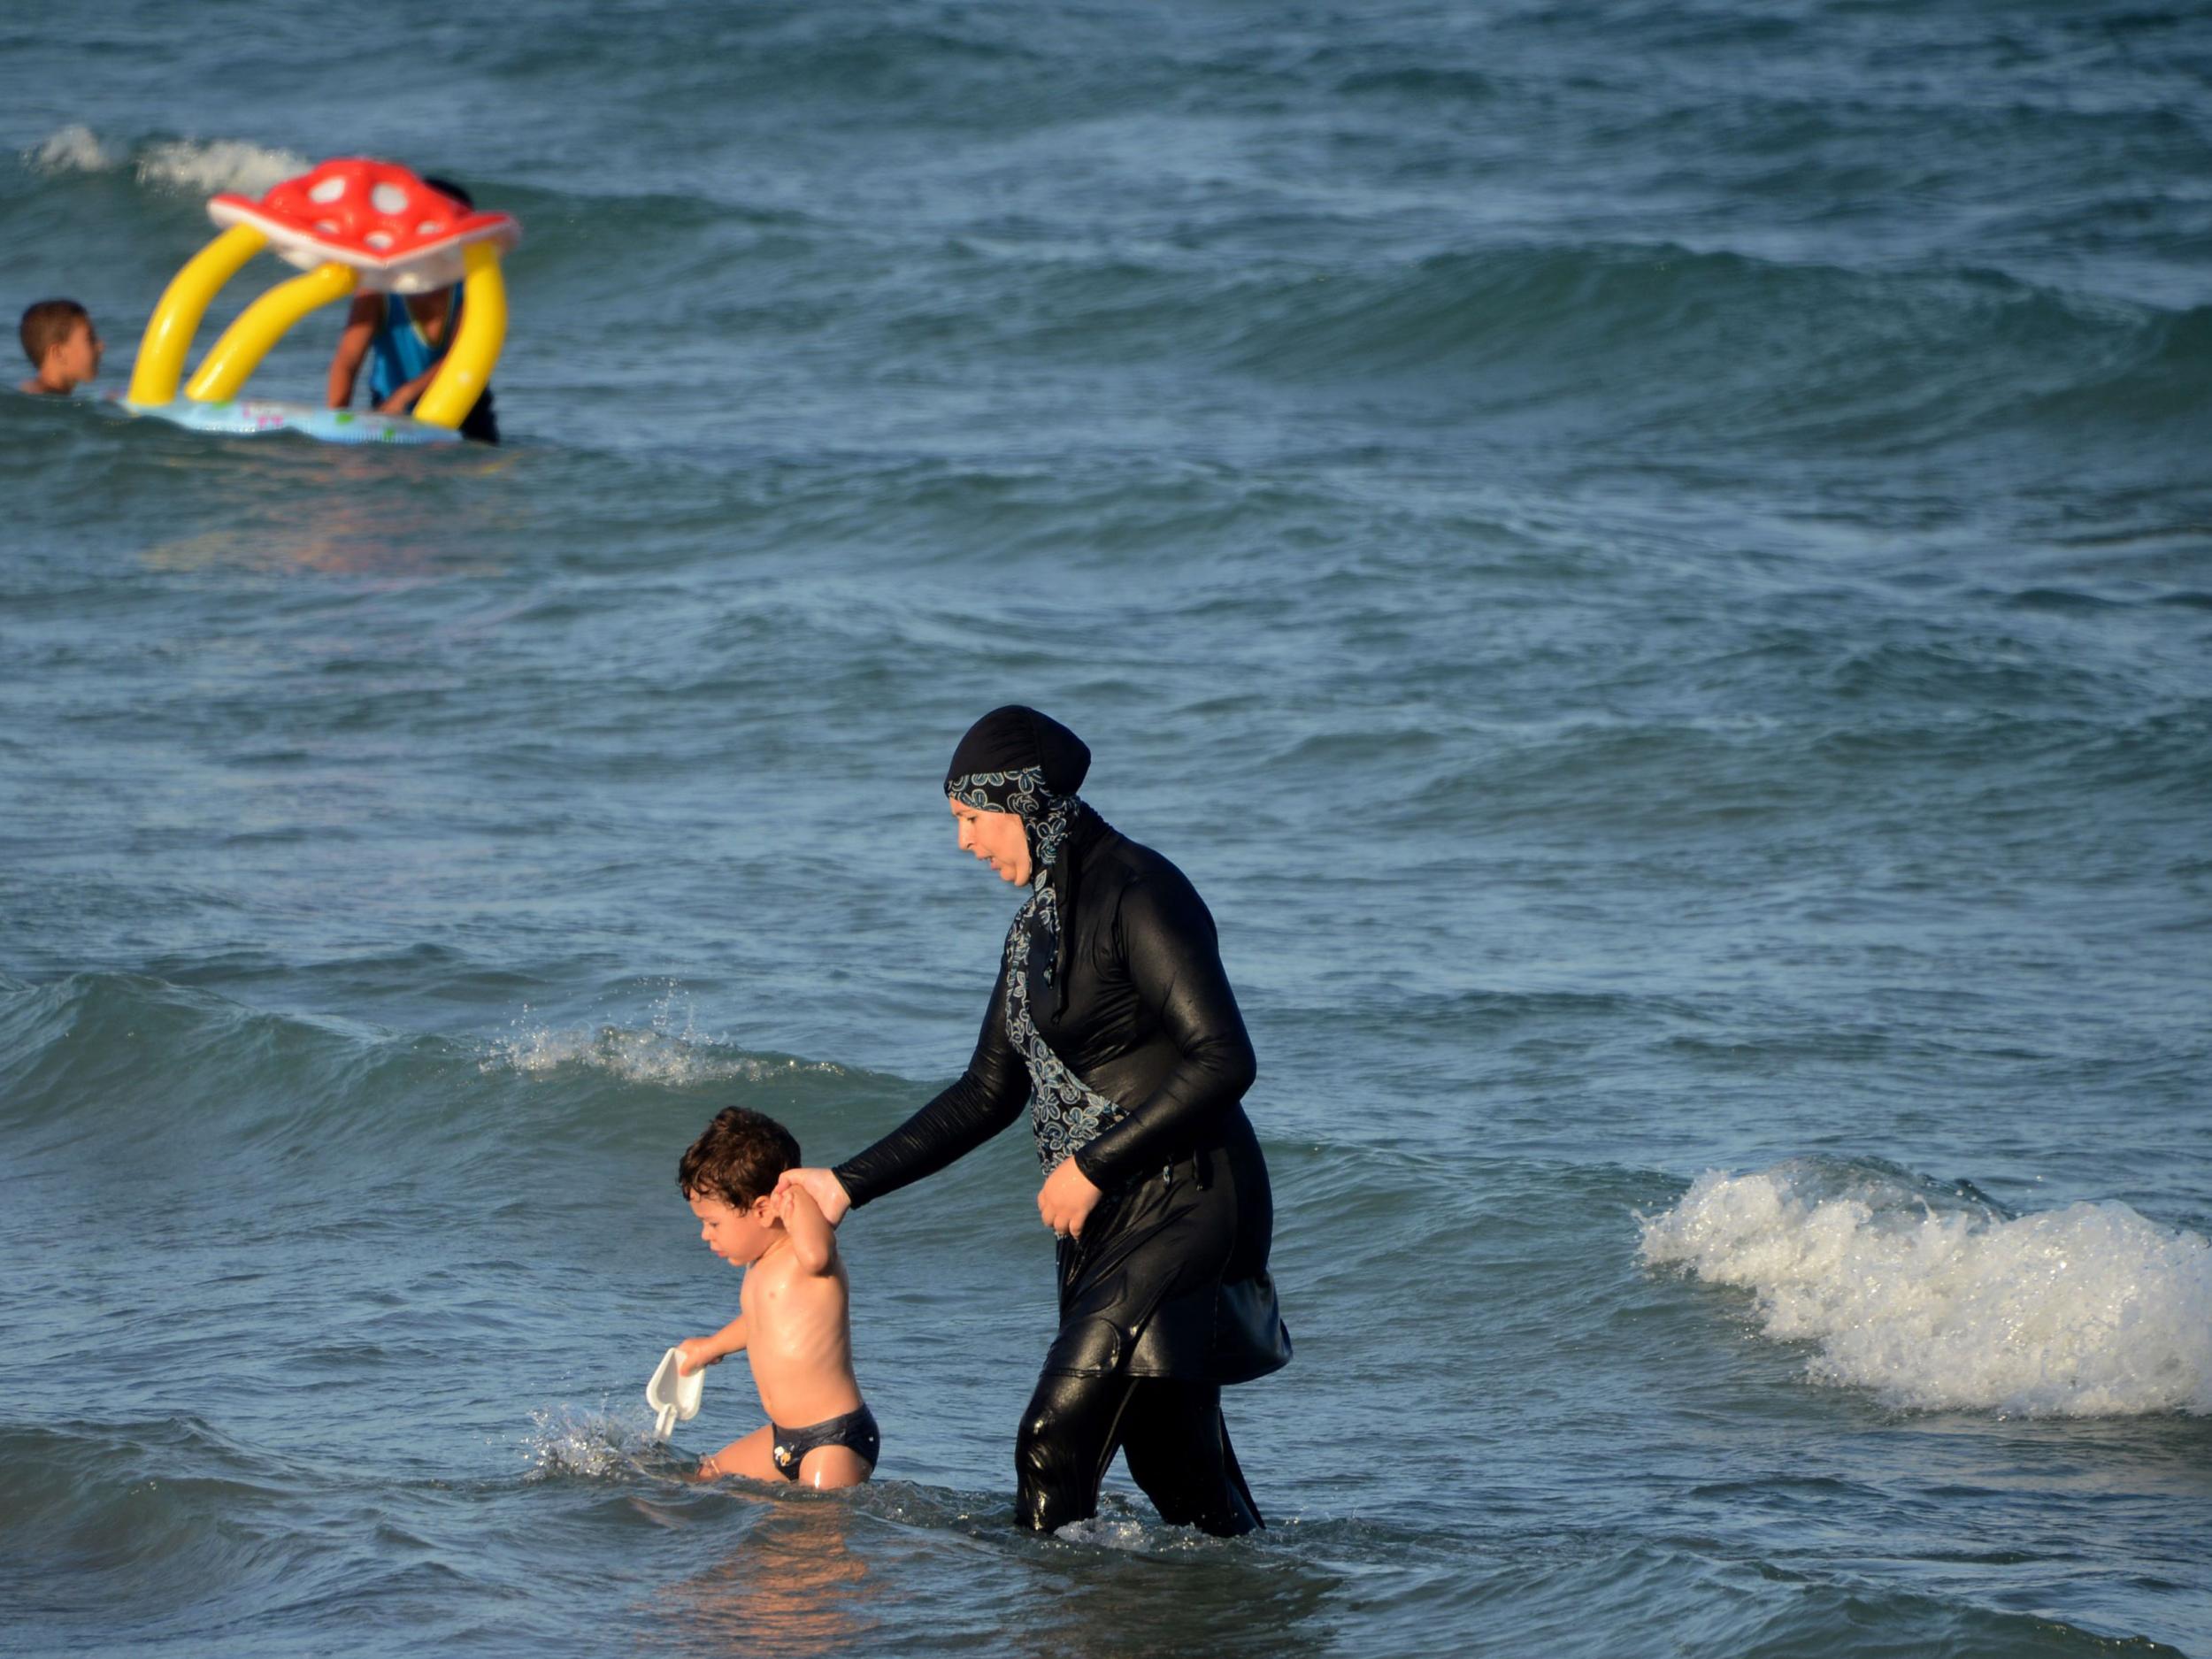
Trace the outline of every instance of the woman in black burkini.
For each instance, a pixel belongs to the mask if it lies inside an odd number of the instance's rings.
[[[1038,1211],[1056,1236],[1061,1324],[1021,1424],[1017,1449],[1018,1518],[1042,1532],[1094,1515],[1101,1479],[1117,1448],[1164,1520],[1233,1536],[1263,1525],[1221,1418],[1219,1389],[1278,1370],[1291,1356],[1267,1267],[1272,1209],[1265,1164],[1240,1101],[1255,1077],[1254,1054],[1220,962],[1212,918],[1187,880],[1166,858],[1121,836],[1078,797],[1090,751],[1071,732],[1032,709],[1007,706],[979,720],[959,743],[945,785],[962,846],[1032,895],[1016,916],[974,1054],[962,1077],[889,1134],[835,1169],[792,1171],[831,1219],[939,1171],[1013,1122],[1027,1103],[1044,1171]]]

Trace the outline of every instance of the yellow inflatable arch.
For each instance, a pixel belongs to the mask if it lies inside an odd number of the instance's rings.
[[[415,405],[412,422],[446,436],[463,425],[490,378],[505,340],[508,310],[500,258],[519,242],[520,225],[508,214],[474,211],[397,165],[342,157],[282,182],[257,200],[227,193],[211,198],[209,216],[225,228],[173,278],[148,321],[126,402],[141,411],[185,414],[235,399],[273,345],[311,311],[359,291],[417,295],[463,284],[461,322],[434,378]],[[178,397],[186,355],[210,303],[227,282],[265,248],[306,272],[259,296],[222,334]],[[262,420],[237,429],[314,423]],[[334,419],[345,411],[315,411]]]

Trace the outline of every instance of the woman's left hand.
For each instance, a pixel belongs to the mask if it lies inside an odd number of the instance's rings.
[[[1102,1196],[1101,1189],[1086,1177],[1072,1156],[1064,1159],[1046,1179],[1037,1199],[1042,1222],[1059,1237],[1079,1237],[1084,1224]]]

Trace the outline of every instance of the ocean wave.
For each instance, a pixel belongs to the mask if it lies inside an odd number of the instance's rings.
[[[180,140],[152,143],[134,157],[134,171],[141,184],[168,187],[191,192],[234,191],[257,196],[281,180],[309,170],[314,163],[299,153],[231,140],[200,141]]]
[[[673,991],[658,1002],[645,1026],[557,1027],[530,1023],[526,1013],[511,1036],[494,1042],[480,1066],[487,1073],[507,1071],[527,1077],[546,1077],[567,1068],[586,1068],[627,1080],[683,1088],[733,1080],[756,1084],[802,1075],[841,1077],[846,1070],[832,1063],[749,1053],[698,1028],[695,1007]]]
[[[609,235],[689,248],[695,239],[716,227],[733,225],[767,231],[801,231],[813,224],[810,214],[796,209],[653,187],[641,188],[618,180],[586,179],[567,188],[471,179],[474,193],[534,222],[533,255],[545,243],[589,259],[596,271]],[[16,153],[27,171],[54,180],[127,172],[137,185],[150,190],[201,196],[226,190],[253,196],[311,168],[319,157],[239,137],[105,136],[87,125],[72,122]]]
[[[942,270],[931,302],[886,324],[902,351],[995,338],[1000,350],[1094,361],[1168,357],[1288,385],[1387,384],[1392,397],[1512,419],[1517,428],[1544,435],[1546,410],[1601,408],[1628,433],[1696,434],[1755,446],[1847,445],[1889,452],[2031,425],[2102,420],[2139,430],[2142,403],[2193,426],[2212,384],[2212,353],[2200,313],[2085,296],[2001,271],[1972,267],[1789,263],[1742,251],[1656,242],[1544,242],[1438,250],[1421,257],[1349,265],[1297,260],[1228,266],[1207,258],[1033,257],[1017,248]]]
[[[118,1601],[157,1601],[189,1607],[318,1571],[329,1554],[322,1540],[296,1535],[284,1514],[288,1490],[302,1479],[298,1470],[235,1442],[196,1416],[114,1422],[80,1420],[0,1425],[0,1556],[28,1567],[53,1588],[37,1611],[65,1621],[111,1611]]]
[[[303,1017],[253,1009],[206,991],[135,974],[85,972],[0,990],[0,1079],[11,1118],[58,1125],[65,1135],[82,1112],[127,1116],[139,1105],[165,1116],[187,1105],[210,1109],[248,1136],[277,1139],[323,1119],[326,1130],[343,1130],[349,1115],[336,1105],[346,1096],[403,1088],[445,1068],[456,1047],[440,1040],[409,1037],[329,1017]]]
[[[174,1507],[187,1480],[226,1483],[242,1492],[265,1486],[271,1470],[198,1417],[119,1421],[78,1419],[0,1425],[0,1532],[35,1536],[95,1517],[142,1490],[152,1509]]]
[[[60,127],[38,145],[22,152],[27,164],[45,173],[106,173],[128,165],[139,184],[196,193],[230,190],[256,196],[283,180],[308,170],[314,163],[294,151],[234,139],[156,139],[128,145],[110,142],[81,123]]]
[[[587,1147],[627,1144],[643,1120],[679,1148],[703,1119],[694,1094],[708,1087],[808,1125],[853,1107],[865,1114],[905,1087],[830,1063],[752,1052],[702,1033],[680,994],[665,995],[645,1025],[567,1028],[521,1019],[514,1034],[499,1039],[420,1035],[342,1018],[257,1010],[211,991],[141,975],[84,972],[42,983],[0,982],[0,1122],[19,1133],[18,1149],[71,1156],[85,1135],[135,1124],[132,1144],[156,1158],[182,1122],[193,1125],[196,1148],[212,1156],[250,1148],[253,1156],[234,1162],[241,1177],[334,1157],[430,1160],[442,1168],[472,1167],[497,1155],[471,1125],[526,1118],[534,1133]]]
[[[1510,402],[1563,391],[1631,397],[1656,410],[1724,400],[1748,430],[1778,421],[1872,437],[1863,420],[1988,415],[2017,398],[2094,395],[2101,402],[2141,379],[2201,387],[2212,363],[2193,314],[2078,297],[1996,272],[1973,269],[1873,268],[1797,264],[1663,243],[1531,245],[1444,253],[1398,266],[1345,273],[1286,273],[1222,298],[1231,364],[1271,376],[1451,374],[1466,395]]]
[[[21,152],[27,164],[46,173],[107,172],[119,165],[119,156],[103,142],[90,128],[80,124],[72,124],[57,130],[38,145]]]
[[[1214,251],[938,233],[887,261],[882,236],[746,196],[588,178],[573,188],[473,181],[533,227],[527,258],[542,297],[557,303],[596,289],[607,245],[633,246],[644,265],[704,284],[709,300],[670,301],[697,326],[831,336],[872,360],[964,368],[1034,357],[1096,365],[1194,363],[1288,386],[1387,385],[1389,397],[1484,417],[1538,442],[1556,438],[1553,419],[1601,417],[1626,438],[1891,454],[2029,430],[2200,447],[2212,396],[2212,306],[2175,310],[2072,291],[2025,273],[1979,265],[1791,262],[1734,246],[1584,239],[1448,245],[1401,257],[1221,257]],[[310,157],[242,138],[119,137],[72,123],[21,153],[26,165],[48,176],[129,171],[150,192],[257,191],[310,165]],[[1350,227],[1318,219],[1306,240],[1326,249]]]
[[[2010,1216],[1970,1188],[1925,1182],[1880,1164],[1804,1159],[1743,1176],[1707,1171],[1670,1211],[1641,1221],[1641,1256],[1648,1264],[1680,1267],[1700,1280],[1750,1290],[1765,1335],[1817,1346],[1809,1373],[1819,1381],[1867,1388],[1896,1407],[2059,1417],[2127,1416],[2157,1412],[2212,1413],[2212,1241],[2188,1230],[2158,1225],[2121,1202],[2077,1203],[2052,1211]]]

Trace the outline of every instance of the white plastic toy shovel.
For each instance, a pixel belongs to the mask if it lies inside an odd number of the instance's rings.
[[[672,1347],[666,1351],[647,1386],[644,1396],[656,1415],[655,1439],[668,1441],[676,1422],[691,1420],[699,1411],[703,1383],[703,1366],[687,1376],[679,1375],[679,1348]]]

